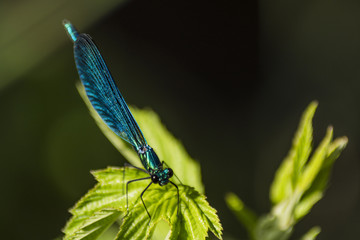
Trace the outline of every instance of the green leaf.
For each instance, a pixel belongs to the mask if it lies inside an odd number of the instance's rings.
[[[345,148],[346,147],[348,142],[348,138],[346,137],[336,138],[329,146],[328,149],[328,154],[326,162],[325,160],[324,168],[331,168],[335,160],[339,157],[341,153]]]
[[[283,229],[280,225],[279,223],[279,219],[271,214],[269,214],[260,218],[258,222],[257,223],[254,234],[256,240],[287,240],[291,236],[293,229],[292,227],[287,228]]]
[[[321,228],[317,226],[312,228],[300,239],[303,240],[315,240],[318,235],[321,231]]]
[[[125,218],[117,239],[151,239],[152,233],[159,221],[164,220],[170,225],[169,239],[204,239],[207,235],[208,230],[212,231],[220,239],[222,229],[216,214],[215,210],[210,207],[206,201],[204,196],[195,191],[194,188],[183,186],[179,186],[180,194],[180,213],[177,217],[177,210],[178,204],[176,196],[177,193],[175,188],[171,187],[167,189],[158,186],[148,193],[144,194],[144,200],[152,217],[151,222],[149,222],[149,218],[142,204],[137,204],[135,208]],[[174,211],[169,211],[170,208]]]
[[[159,118],[152,110],[140,110],[136,108],[131,108],[131,111],[134,116],[150,146],[152,146],[155,150],[160,159],[173,169],[176,176],[180,179],[183,184],[192,186],[200,192],[204,193],[204,187],[201,180],[201,176],[200,165],[190,157],[179,140],[178,140],[164,127]],[[123,156],[133,165],[141,168],[142,166],[137,155],[130,145],[128,144],[113,132],[103,121],[94,109],[86,96],[83,85],[79,82],[76,87],[87,106],[92,116],[95,120],[97,124],[104,134]]]
[[[295,224],[295,220],[294,213],[296,207],[301,197],[301,193],[296,192],[286,199],[283,200],[279,203],[273,206],[272,210],[270,215],[271,215],[275,216],[277,227],[276,225],[276,229],[278,229],[282,231],[285,231],[290,228]]]
[[[122,212],[126,212],[126,201],[125,186],[124,182],[134,179],[144,177],[145,174],[140,171],[134,171],[134,169],[127,169],[124,175],[123,170],[115,168],[109,168],[105,170],[93,171],[92,173],[99,183],[82,198],[77,203],[70,211],[73,216],[68,222],[63,232],[67,235],[73,235],[82,228],[87,219],[99,212],[105,209],[113,209]],[[134,188],[129,188],[128,196],[130,204],[131,200],[135,201],[134,197],[136,193]],[[119,172],[121,172],[121,177],[119,177]]]
[[[318,103],[314,101],[307,108],[303,114],[298,128],[294,137],[292,147],[288,154],[277,171],[273,182],[271,186],[270,193],[270,198],[273,204],[277,204],[288,197],[292,194],[297,183],[304,166],[311,152],[312,136],[313,129],[312,126],[312,121],[315,111],[317,107]]]
[[[219,220],[216,214],[216,210],[211,207],[206,200],[204,195],[197,192],[194,188],[184,185],[179,185],[180,199],[180,210],[178,215],[177,210],[178,206],[177,189],[170,184],[162,187],[156,184],[152,184],[142,197],[151,216],[151,221],[140,199],[140,195],[151,180],[140,181],[129,184],[128,195],[129,211],[126,212],[126,201],[125,186],[128,181],[132,179],[136,179],[149,176],[145,173],[134,168],[126,168],[124,173],[124,168],[106,168],[108,169],[92,172],[99,183],[81,199],[71,211],[73,217],[68,223],[64,230],[68,239],[95,239],[103,231],[118,219],[121,213],[126,213],[119,231],[116,239],[150,239],[152,236],[157,225],[160,221],[166,221],[170,228],[169,236],[173,239],[185,239],[182,237],[187,236],[191,239],[205,239],[209,230],[217,237],[221,239],[222,229]]]
[[[254,239],[253,233],[256,225],[257,217],[254,212],[253,212],[248,208],[245,205],[240,198],[233,193],[228,193],[225,197],[226,202],[228,206],[236,216],[240,222],[244,225],[248,232],[249,236],[253,239]]]
[[[274,180],[270,188],[270,198],[273,204],[277,204],[288,197],[293,192],[292,187],[291,181],[290,181],[293,171],[293,162],[292,155],[291,157],[290,155],[285,158],[280,166],[276,172]]]
[[[69,239],[78,240],[85,240],[96,239],[107,229],[117,220],[121,213],[120,211],[108,209],[105,209],[98,212],[96,212],[92,215],[86,218],[81,225],[81,227],[71,234],[67,234],[65,238],[64,237],[65,240]]]
[[[293,164],[294,164],[293,169],[292,186],[296,186],[297,182],[305,164],[306,164],[308,158],[311,152],[312,136],[313,133],[312,122],[313,117],[318,104],[317,102],[312,102],[307,108],[304,113],[300,122],[300,124],[293,143],[293,147],[292,151],[294,151],[294,155]]]
[[[305,192],[303,197],[296,208],[295,216],[296,214],[296,219],[300,219],[308,213],[316,202],[318,202],[322,197],[328,182],[333,165],[335,161],[340,155],[346,146],[348,141],[346,137],[342,137],[335,140],[328,145],[327,150],[326,156],[322,163],[320,171],[318,172],[309,189]]]
[[[313,183],[314,180],[320,171],[323,165],[325,158],[327,157],[329,144],[331,143],[332,138],[333,134],[333,130],[330,126],[327,131],[326,135],[320,144],[311,158],[309,162],[306,166],[298,182],[296,187],[298,191],[303,192],[304,192],[310,188]]]
[[[243,209],[243,203],[236,196],[228,195],[227,200],[229,206],[235,213],[250,233],[249,235],[254,239],[259,240],[284,240],[289,239],[293,230],[295,224],[310,211],[313,206],[323,197],[329,178],[334,163],[346,146],[348,141],[346,137],[338,138],[332,142],[333,131],[332,126],[328,128],[325,137],[311,156],[312,134],[313,134],[312,121],[317,106],[317,102],[312,102],[305,111],[303,115],[293,141],[292,147],[288,154],[277,171],[270,190],[270,198],[273,204],[271,212],[266,215],[261,217],[254,223],[247,221]],[[313,240],[320,233],[320,229],[317,227],[310,230],[301,240]]]
[[[295,209],[294,215],[296,220],[298,221],[299,220],[303,217],[310,212],[311,208],[323,197],[323,192],[321,191],[312,191],[312,192],[303,197],[299,203],[297,205]]]

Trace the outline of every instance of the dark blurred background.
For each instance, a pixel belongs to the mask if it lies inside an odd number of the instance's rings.
[[[201,163],[203,179],[210,204],[217,209],[224,228],[224,239],[246,239],[246,234],[224,203],[224,193],[231,191],[241,197],[247,205],[259,214],[269,212],[268,190],[276,169],[289,150],[301,113],[312,100],[318,100],[320,104],[314,119],[314,142],[318,144],[330,123],[334,126],[336,136],[348,135],[349,145],[336,163],[326,195],[296,227],[293,239],[297,239],[315,224],[321,226],[322,231],[318,239],[356,239],[360,234],[359,172],[360,118],[360,2],[355,0],[331,1],[327,0],[219,1],[111,0],[90,2],[83,0],[26,0],[19,1],[1,0],[0,5],[0,136],[1,170],[0,179],[1,233],[3,239],[52,239],[61,235],[61,229],[70,216],[68,210],[95,182],[88,171],[112,165],[122,167],[124,160],[98,129],[77,92],[74,85],[78,77],[75,69],[71,43],[61,25],[62,19],[67,18],[81,31],[91,34],[98,45],[121,91],[129,104],[154,109],[171,132],[183,142],[189,153]]]

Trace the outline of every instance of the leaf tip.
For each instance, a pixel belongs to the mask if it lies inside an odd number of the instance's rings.
[[[311,110],[311,112],[315,112],[315,111],[317,108],[319,104],[320,103],[316,100],[313,101],[308,105],[307,110]]]
[[[225,196],[226,201],[229,207],[234,210],[240,211],[244,208],[244,204],[239,197],[237,197],[234,193],[230,192],[228,192]]]
[[[314,100],[309,104],[311,105],[318,106],[319,102],[318,100]]]
[[[327,131],[333,131],[333,126],[331,125],[329,125],[327,129]]]

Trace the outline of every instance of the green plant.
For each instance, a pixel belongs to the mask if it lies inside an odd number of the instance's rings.
[[[153,185],[144,195],[144,200],[152,216],[150,220],[139,197],[148,183],[140,182],[132,183],[128,193],[129,210],[127,211],[126,195],[124,188],[127,181],[148,176],[144,172],[131,168],[120,168],[110,167],[106,169],[91,172],[98,182],[71,210],[72,216],[64,229],[65,239],[95,239],[100,238],[107,239],[206,239],[209,229],[216,237],[221,238],[222,228],[215,209],[210,206],[203,195],[204,187],[201,181],[200,166],[188,155],[180,142],[171,135],[161,123],[159,118],[152,110],[140,110],[133,107],[131,110],[149,142],[156,150],[160,158],[165,160],[167,164],[174,169],[177,176],[183,184],[178,184],[180,192],[180,210],[178,215],[177,189],[170,185],[164,186]],[[247,230],[250,238],[254,240],[285,240],[290,238],[296,223],[302,219],[323,196],[326,188],[333,164],[347,144],[347,137],[333,139],[333,128],[329,127],[324,138],[311,156],[313,132],[312,121],[318,102],[312,102],[305,111],[295,135],[292,146],[288,154],[277,171],[270,190],[270,199],[273,206],[269,214],[259,217],[245,205],[233,192],[226,195],[227,204]],[[110,130],[92,107],[86,96],[82,84],[77,84],[78,90],[89,109],[91,114],[104,134],[129,162],[135,166],[141,167],[140,161],[131,147]],[[320,232],[320,227],[314,227],[303,236],[302,240],[313,240]]]
[[[183,184],[178,184],[180,192],[180,211],[177,215],[178,202],[176,189],[169,184],[163,187],[153,184],[144,195],[144,200],[151,215],[151,222],[139,197],[141,193],[149,182],[140,181],[132,183],[129,189],[128,195],[129,211],[127,211],[126,204],[125,184],[130,180],[148,176],[144,172],[131,168],[126,168],[126,174],[124,168],[110,167],[106,169],[91,172],[99,183],[92,189],[70,210],[72,216],[64,229],[65,239],[96,239],[100,237],[110,239],[162,239],[166,236],[170,239],[205,239],[209,230],[217,237],[221,238],[222,228],[215,209],[210,206],[203,194],[204,188],[201,182],[200,166],[186,152],[181,143],[172,136],[161,123],[157,115],[150,110],[139,110],[132,107],[132,111],[150,145],[154,147],[161,160],[166,160],[166,164],[175,169],[175,173]],[[82,84],[77,84],[78,90],[100,128],[107,137],[129,162],[135,166],[141,167],[139,159],[131,147],[111,131],[92,107],[86,96]],[[113,226],[118,224],[119,229]]]
[[[348,141],[346,137],[343,137],[333,140],[333,127],[328,127],[325,137],[313,153],[311,157],[313,133],[312,120],[317,106],[317,102],[312,102],[305,111],[303,115],[293,141],[292,147],[277,171],[270,190],[270,199],[273,206],[269,213],[258,218],[255,213],[246,207],[242,201],[234,193],[229,193],[226,197],[226,201],[229,207],[234,213],[246,229],[250,238],[256,240],[282,240],[289,239],[292,233],[295,224],[310,212],[311,208],[323,197],[332,168],[335,161],[346,146]],[[302,238],[304,240],[310,240],[315,239],[320,232],[320,227],[314,227],[307,232]]]

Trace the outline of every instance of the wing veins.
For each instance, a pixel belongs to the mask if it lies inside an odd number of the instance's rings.
[[[86,91],[88,97],[93,106],[107,125],[120,137],[136,147],[147,143],[138,125],[132,115],[126,103],[116,85],[101,55],[96,46],[88,35],[84,34],[80,34],[74,45],[75,60],[79,74]],[[125,133],[126,137],[123,134]]]

